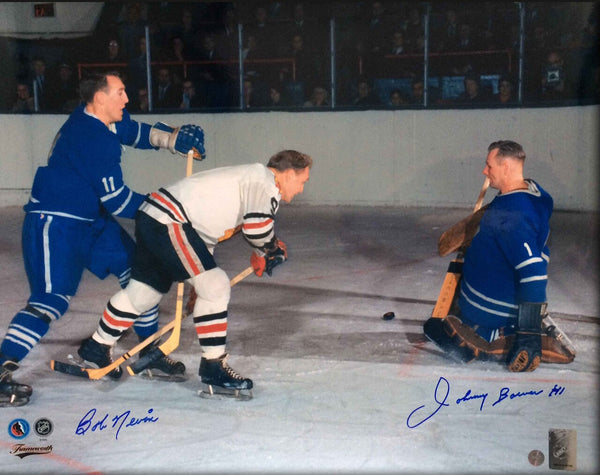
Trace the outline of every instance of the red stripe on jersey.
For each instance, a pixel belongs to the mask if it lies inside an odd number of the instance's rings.
[[[182,235],[182,229],[180,225],[173,225],[173,231],[180,249],[181,253],[187,262],[193,273],[197,275],[201,273],[201,269],[199,269],[194,260],[186,245]]]
[[[114,318],[112,316],[107,310],[105,310],[103,316],[103,320],[104,320],[112,327],[116,327],[125,329],[130,328],[134,321],[132,320],[117,320]]]
[[[178,209],[172,205],[172,203],[167,200],[161,195],[155,192],[151,194],[151,198],[155,199],[160,202],[164,205],[171,211],[175,214],[175,215],[181,222],[185,222],[186,221],[184,217],[180,214]]]
[[[220,323],[209,325],[202,326],[197,326],[196,328],[196,332],[198,335],[202,335],[211,333],[222,332],[226,332],[227,330],[227,324],[226,322],[224,323]]]
[[[274,221],[270,218],[260,223],[244,223],[243,226],[244,229],[255,229],[265,227],[269,225]]]

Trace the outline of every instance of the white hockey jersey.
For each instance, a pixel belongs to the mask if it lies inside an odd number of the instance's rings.
[[[151,194],[139,209],[164,225],[173,222],[190,223],[211,251],[218,242],[227,239],[240,230],[251,246],[261,249],[275,239],[274,222],[281,197],[273,172],[260,163],[219,168],[194,174],[159,190]]]

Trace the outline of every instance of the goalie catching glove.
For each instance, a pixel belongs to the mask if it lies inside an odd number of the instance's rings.
[[[183,156],[187,156],[188,151],[193,150],[195,160],[203,160],[206,154],[204,147],[204,133],[202,128],[195,125],[189,124],[174,128],[158,121],[150,130],[150,144],[156,147],[170,150],[173,154],[177,153]]]
[[[255,273],[258,277],[262,277],[265,270],[270,277],[273,269],[277,265],[281,264],[287,260],[287,249],[285,244],[279,240],[275,240],[275,244],[270,247],[265,247],[262,251],[256,250],[252,253],[250,261]]]

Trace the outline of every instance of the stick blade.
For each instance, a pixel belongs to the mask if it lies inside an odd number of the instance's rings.
[[[51,360],[50,365],[52,370],[66,374],[80,377],[90,379],[89,373],[86,369],[79,366],[75,364],[66,363],[59,361],[55,360]]]

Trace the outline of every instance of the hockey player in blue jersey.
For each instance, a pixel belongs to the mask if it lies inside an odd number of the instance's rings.
[[[549,251],[547,244],[549,233],[549,221],[553,208],[553,198],[533,179],[524,179],[523,170],[526,155],[521,145],[508,139],[490,143],[483,173],[489,178],[490,186],[500,191],[482,216],[479,228],[465,254],[458,296],[458,308],[454,314],[442,319],[432,317],[424,325],[425,334],[453,357],[461,361],[492,357],[506,361],[509,370],[515,372],[534,371],[541,361],[566,363],[573,359],[553,339],[542,330],[546,312]]]
[[[122,145],[143,149],[167,149],[172,153],[184,156],[193,149],[195,159],[204,159],[204,132],[198,125],[187,125],[173,128],[162,123],[151,125],[133,120],[125,109],[128,99],[123,82],[116,72],[89,75],[79,84],[82,104],[71,114],[58,133],[50,151],[47,165],[39,167],[34,178],[30,199],[26,206],[22,235],[23,255],[31,294],[24,308],[13,317],[0,348],[0,405],[15,405],[27,403],[32,392],[31,386],[13,381],[11,376],[20,363],[47,332],[51,323],[66,313],[71,299],[76,293],[83,271],[87,269],[101,279],[111,274],[117,276],[122,288],[127,286],[135,243],[113,217],[133,218],[146,196],[130,189],[124,182],[120,163]],[[158,306],[146,311],[134,328],[141,341],[158,330]],[[111,355],[89,344],[81,358],[105,366],[112,361]],[[159,362],[159,369],[165,372],[182,373],[186,370],[183,363],[165,359]],[[115,380],[121,375],[120,370],[110,374]]]

